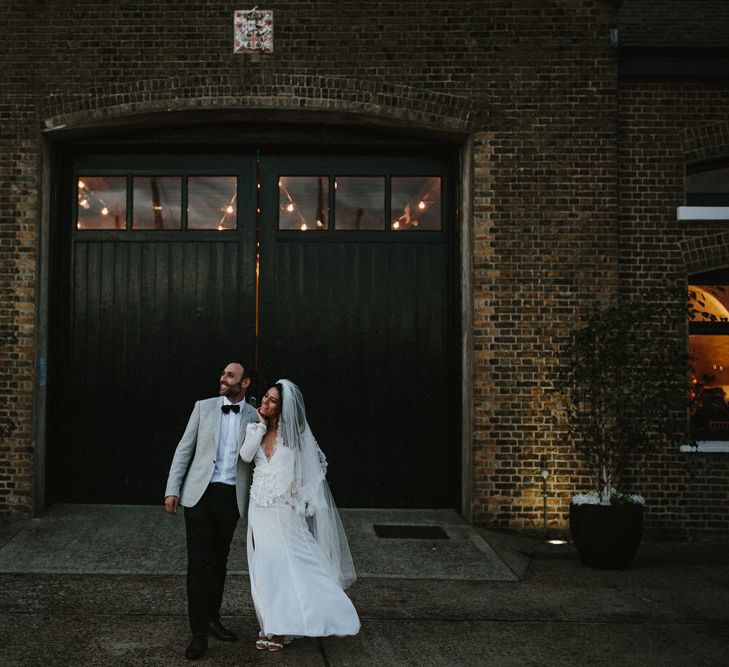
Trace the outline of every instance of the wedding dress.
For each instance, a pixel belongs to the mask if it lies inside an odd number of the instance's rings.
[[[355,635],[360,629],[359,617],[344,590],[355,578],[349,547],[325,479],[326,459],[316,443],[306,422],[301,395],[294,383],[280,381],[283,387],[282,407],[275,447],[269,459],[260,444],[267,427],[260,423],[249,423],[240,454],[243,460],[255,462],[248,513],[247,552],[252,597],[261,630],[266,636],[281,635],[288,637],[304,636]]]

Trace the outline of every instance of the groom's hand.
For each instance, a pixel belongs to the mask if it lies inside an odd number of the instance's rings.
[[[165,499],[165,508],[167,512],[173,515],[177,513],[177,509],[179,504],[179,496],[167,496]]]

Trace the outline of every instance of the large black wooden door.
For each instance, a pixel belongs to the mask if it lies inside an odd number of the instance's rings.
[[[48,501],[52,502],[160,503],[171,458],[195,401],[216,394],[221,370],[228,361],[254,355],[256,224],[254,158],[243,156],[142,156],[106,155],[80,158],[73,165],[72,183],[88,181],[69,207],[73,213],[70,233],[65,236],[66,283],[58,292],[56,334],[52,343],[48,451]],[[187,211],[165,229],[133,228],[141,220],[142,194],[133,194],[135,176],[142,182],[151,171],[157,175],[152,213],[167,227],[166,209],[174,207],[173,196],[184,195]],[[115,228],[82,228],[84,210],[112,208],[108,183],[121,178],[118,198],[126,203],[127,221],[122,214]],[[238,212],[225,220],[225,229],[196,228],[191,211],[195,205],[203,225],[207,215],[217,225],[220,205]],[[236,196],[206,205],[215,195],[205,190],[220,177]],[[179,179],[180,189],[162,202],[163,189]]]
[[[312,428],[330,460],[329,478],[338,504],[353,507],[456,507],[458,502],[460,378],[456,352],[457,337],[454,268],[454,203],[450,157],[415,152],[369,155],[364,151],[296,154],[238,147],[227,154],[84,153],[68,160],[67,187],[57,232],[53,332],[49,357],[48,502],[160,503],[171,458],[195,400],[217,394],[218,375],[226,362],[241,357],[259,366],[259,387],[285,376],[302,387]]]
[[[357,507],[457,507],[459,452],[458,416],[460,381],[455,354],[455,325],[452,271],[453,202],[449,192],[448,163],[426,156],[312,157],[289,155],[262,158],[262,217],[260,347],[265,370],[271,378],[286,377],[299,384],[303,392],[312,429],[330,460],[329,479],[338,504]],[[439,188],[439,224],[430,229],[398,229],[397,190],[405,173],[415,186]],[[366,217],[382,200],[383,217]],[[343,185],[355,192],[339,205]]]

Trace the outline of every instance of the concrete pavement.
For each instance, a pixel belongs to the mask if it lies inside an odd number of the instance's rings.
[[[472,529],[451,515],[394,513],[344,518],[350,531],[358,521],[362,532],[353,542],[355,561],[370,568],[349,591],[363,622],[358,637],[297,640],[279,654],[261,654],[252,647],[257,627],[245,573],[234,563],[229,575],[223,612],[225,623],[242,638],[235,645],[212,641],[203,665],[729,665],[729,546],[644,542],[632,568],[626,571],[597,571],[581,567],[570,545],[554,547],[537,539]],[[188,638],[184,578],[176,563],[183,543],[173,535],[180,527],[173,522],[155,524],[157,508],[126,511],[129,530],[149,522],[157,528],[119,540],[105,550],[98,535],[110,538],[109,528],[90,521],[87,509],[69,507],[59,513],[0,530],[0,665],[185,665],[183,653]],[[395,525],[422,525],[440,520],[452,542],[446,550],[443,540],[396,539],[392,542],[373,541],[362,527],[373,521]],[[105,516],[113,516],[122,535],[125,511],[111,509]],[[67,561],[86,553],[74,569]],[[118,564],[127,561],[127,571],[112,571]],[[494,562],[479,569],[477,559]],[[363,560],[362,548],[373,552]]]

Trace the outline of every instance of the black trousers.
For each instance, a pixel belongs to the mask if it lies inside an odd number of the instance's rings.
[[[235,487],[230,485],[214,483],[209,485],[199,502],[193,507],[186,507],[184,511],[186,529],[188,562],[187,571],[187,583],[188,613],[192,634],[207,634],[209,621],[219,619],[227,568],[227,561],[233,534],[239,517]]]

